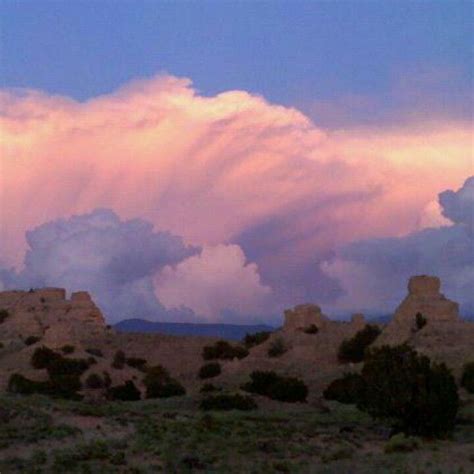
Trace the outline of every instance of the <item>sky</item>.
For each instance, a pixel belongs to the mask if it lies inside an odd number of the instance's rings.
[[[458,299],[464,312],[474,312],[473,180],[467,179],[474,174],[472,129],[473,13],[469,1],[266,1],[188,2],[132,1],[3,1],[0,5],[0,136],[0,288],[54,286],[89,290],[112,322],[128,317],[178,321],[279,322],[283,308],[312,300],[336,318],[360,310],[374,315],[393,311],[405,291],[408,276],[422,272],[441,275],[446,295]]]

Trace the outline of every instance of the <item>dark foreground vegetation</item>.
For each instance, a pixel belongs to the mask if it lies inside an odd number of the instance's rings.
[[[28,474],[99,473],[188,473],[192,472],[219,473],[323,473],[471,473],[474,467],[474,398],[462,405],[459,412],[460,422],[449,438],[437,440],[399,434],[391,436],[389,426],[374,420],[354,406],[328,402],[324,408],[308,404],[282,404],[244,411],[200,410],[196,399],[188,395],[176,398],[122,402],[115,401],[91,402],[53,399],[38,395],[26,396],[0,395],[0,472]]]
[[[351,404],[356,404],[359,409],[366,412],[376,419],[386,420],[395,432],[435,437],[447,436],[454,429],[459,405],[458,389],[454,377],[445,365],[432,363],[428,357],[419,354],[407,345],[378,347],[366,352],[364,364],[361,373],[346,373],[342,378],[334,380],[326,389],[323,394],[326,399]],[[466,367],[460,384],[465,384],[465,380],[469,378],[469,366]]]

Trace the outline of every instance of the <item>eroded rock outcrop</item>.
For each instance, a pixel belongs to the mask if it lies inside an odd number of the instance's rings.
[[[441,283],[438,277],[422,275],[410,278],[408,285],[408,295],[398,307],[394,315],[394,321],[401,323],[414,323],[416,315],[418,312],[429,321],[459,321],[459,307],[457,303],[448,299],[440,292]]]
[[[460,322],[459,307],[457,303],[448,299],[440,292],[441,284],[440,279],[434,276],[421,275],[411,277],[408,283],[408,294],[396,310],[393,318],[387,326],[377,341],[377,344],[396,344],[407,342],[418,331],[424,326],[431,328],[436,325],[442,325],[446,327],[450,325],[455,325]],[[417,323],[417,317],[421,320]]]
[[[20,345],[27,338],[32,336],[41,339],[42,343],[54,348],[65,344],[78,343],[85,338],[104,333],[106,329],[104,317],[87,292],[77,292],[72,294],[70,299],[67,299],[65,290],[60,288],[44,288],[27,291],[10,291],[0,292],[0,309],[6,310],[9,316],[5,319],[1,326],[0,338],[4,347]]]
[[[288,309],[284,311],[284,320],[283,331],[292,331],[303,330],[314,325],[319,329],[321,329],[328,324],[329,318],[321,312],[321,308],[319,306],[312,304],[301,304],[303,305],[298,305],[292,309]]]

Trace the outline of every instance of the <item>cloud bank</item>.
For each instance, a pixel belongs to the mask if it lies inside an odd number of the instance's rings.
[[[411,122],[411,126],[333,129],[322,129],[298,110],[269,103],[264,98],[241,91],[228,91],[208,98],[199,94],[188,79],[159,75],[151,79],[134,82],[113,93],[82,102],[31,90],[3,90],[0,94],[0,235],[1,261],[21,272],[28,243],[24,236],[29,229],[75,215],[89,214],[96,208],[110,208],[124,220],[139,218],[182,238],[184,246],[215,250],[212,258],[205,251],[198,259],[164,264],[172,266],[156,289],[172,308],[178,305],[178,296],[189,305],[215,314],[217,310],[200,296],[184,296],[191,275],[196,275],[218,254],[231,273],[243,272],[245,282],[253,282],[248,294],[249,307],[258,308],[266,287],[272,288],[272,315],[289,305],[312,300],[327,305],[343,294],[343,283],[337,274],[322,270],[321,264],[334,256],[335,249],[356,240],[400,236],[419,230],[442,215],[426,216],[439,189],[457,188],[472,171],[472,125],[463,122],[433,121],[427,128]],[[144,283],[139,276],[123,284],[137,285],[133,294],[154,292],[156,281],[147,275]],[[257,264],[261,280],[252,279],[252,268],[247,261]],[[233,245],[237,245],[244,255],[233,254]],[[176,285],[174,296],[169,284],[172,280]],[[213,293],[203,283],[202,292]],[[237,304],[229,299],[230,308]]]
[[[474,177],[470,177],[458,191],[447,190],[439,194],[439,201],[443,215],[452,220],[451,225],[427,229],[399,238],[371,239],[352,243],[340,249],[335,258],[322,263],[323,272],[340,281],[345,294],[334,305],[336,309],[359,309],[371,311],[392,311],[396,306],[405,292],[406,280],[413,274],[433,274],[442,278],[444,294],[461,303],[461,311],[466,315],[474,313],[474,299],[472,290],[474,286],[474,234],[473,230],[474,202]]]
[[[206,315],[209,320],[215,320],[219,318],[223,310],[228,311],[242,315],[263,314],[274,308],[269,299],[272,289],[262,284],[257,265],[253,263],[247,263],[244,253],[238,245],[219,245],[217,246],[204,248],[201,254],[190,257],[174,267],[168,265],[156,276],[156,292],[161,302],[168,308],[178,308],[183,305],[191,309],[198,314]]]
[[[150,222],[140,219],[123,221],[110,209],[97,209],[91,213],[49,222],[27,232],[28,250],[25,257],[24,267],[21,272],[4,269],[0,270],[0,286],[7,288],[29,288],[53,286],[65,287],[70,291],[85,289],[89,290],[110,321],[118,321],[125,318],[136,317],[158,320],[184,321],[199,320],[219,321],[223,313],[232,310],[238,319],[263,309],[264,298],[271,292],[269,288],[261,284],[257,266],[253,263],[247,263],[242,250],[236,245],[224,245],[202,249],[186,245],[182,238],[167,232],[156,232]]]

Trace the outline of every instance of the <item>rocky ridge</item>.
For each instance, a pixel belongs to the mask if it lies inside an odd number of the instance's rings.
[[[0,311],[5,310],[9,314],[0,325],[0,389],[5,388],[9,376],[16,371],[39,381],[46,376],[43,372],[31,368],[30,359],[35,349],[43,345],[59,351],[65,344],[75,347],[74,357],[88,357],[90,348],[100,349],[102,355],[84,378],[91,372],[109,371],[113,384],[132,379],[143,389],[140,382],[144,374],[131,367],[115,370],[112,366],[112,361],[117,350],[125,351],[126,356],[146,359],[149,365],[163,365],[192,393],[199,390],[202,383],[196,375],[204,361],[202,357],[203,346],[216,342],[216,338],[146,334],[118,333],[107,326],[99,309],[86,292],[75,292],[67,299],[65,289],[47,288],[38,290],[0,292]],[[266,341],[250,349],[246,358],[221,361],[222,373],[211,382],[224,386],[237,387],[247,379],[249,373],[255,370],[274,370],[280,373],[301,377],[309,386],[314,396],[318,397],[326,384],[348,370],[358,370],[359,365],[339,364],[337,354],[342,341],[352,337],[367,324],[363,315],[355,314],[350,321],[334,321],[324,314],[318,305],[304,304],[285,311],[283,326],[270,334]],[[392,319],[387,325],[380,326],[382,331],[374,345],[407,343],[435,360],[445,362],[458,374],[463,364],[474,357],[474,323],[460,319],[458,304],[448,299],[440,292],[441,284],[438,278],[423,275],[410,278],[408,285],[408,294],[396,310]],[[277,343],[284,349],[277,357],[269,357],[269,351]],[[425,323],[420,328],[417,322],[418,313]],[[27,339],[32,337],[34,342],[27,344]]]

